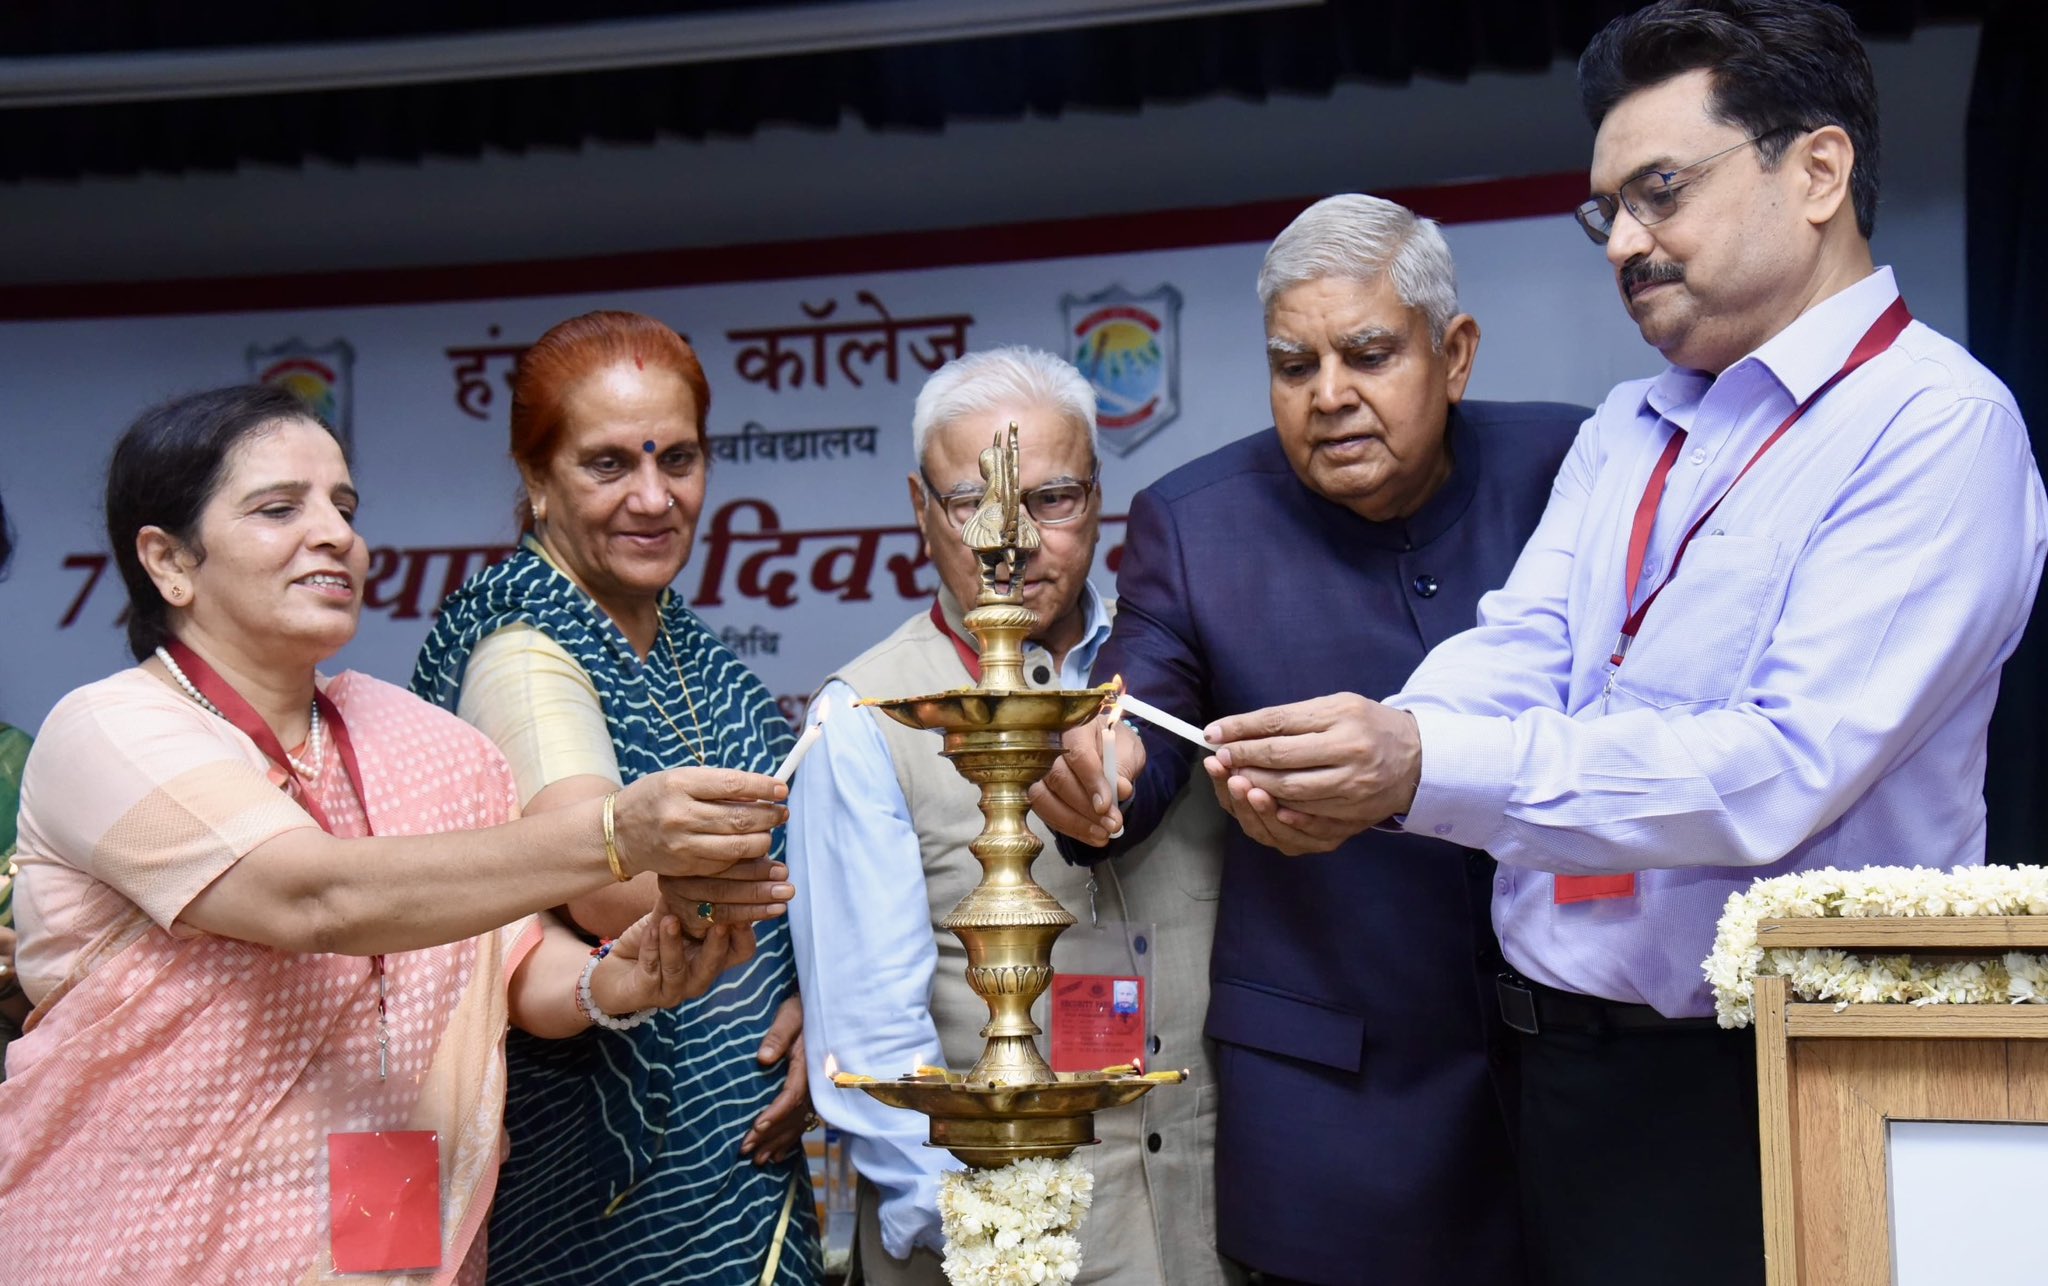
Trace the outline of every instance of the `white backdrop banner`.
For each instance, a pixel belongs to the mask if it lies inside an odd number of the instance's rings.
[[[1261,320],[1253,286],[1264,243],[1241,243],[877,273],[395,306],[0,323],[0,486],[18,542],[12,574],[0,586],[0,718],[33,729],[63,692],[125,665],[122,588],[106,551],[100,516],[104,463],[114,440],[145,406],[178,393],[260,377],[279,380],[322,402],[349,436],[363,504],[358,524],[373,550],[360,635],[336,663],[403,683],[442,598],[512,545],[516,476],[507,456],[507,374],[522,347],[562,318],[599,306],[641,310],[674,325],[697,348],[712,386],[710,491],[691,560],[676,587],[796,715],[819,678],[922,608],[937,584],[910,521],[910,407],[926,375],[960,351],[1021,342],[1068,354],[1094,378],[1103,403],[1105,518],[1098,583],[1109,588],[1131,494],[1175,466],[1269,424]],[[1608,267],[1568,216],[1463,221],[1446,229],[1459,269],[1462,303],[1483,327],[1472,397],[1594,402],[1615,382],[1659,367],[1621,311]]]

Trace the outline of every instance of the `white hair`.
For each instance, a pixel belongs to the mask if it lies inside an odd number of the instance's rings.
[[[1270,319],[1275,298],[1294,286],[1328,277],[1369,283],[1388,270],[1402,305],[1418,310],[1428,323],[1433,347],[1440,349],[1444,334],[1458,310],[1454,262],[1437,223],[1393,202],[1365,194],[1343,194],[1326,197],[1307,208],[1280,233],[1268,250],[1258,275],[1257,288],[1264,314]]]
[[[964,355],[945,364],[926,381],[916,399],[912,422],[914,456],[921,470],[931,431],[971,414],[1007,406],[1042,406],[1054,411],[1075,427],[1086,427],[1091,454],[1097,453],[1096,399],[1093,387],[1074,366],[1051,352],[1023,346],[1006,346]]]

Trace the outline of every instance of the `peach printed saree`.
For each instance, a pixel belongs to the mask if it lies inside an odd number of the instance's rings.
[[[391,1281],[481,1282],[484,1221],[501,1159],[506,979],[540,934],[532,918],[478,939],[385,957],[389,1064],[380,1079],[377,979],[365,957],[293,953],[196,932],[176,921],[180,910],[234,861],[283,830],[314,824],[249,738],[137,668],[73,692],[52,713],[28,768],[22,813],[17,906],[24,983],[39,1003],[0,1083],[0,1260],[21,1281],[309,1282],[329,1279],[327,1135],[338,1131],[430,1130],[439,1134],[442,1266]],[[358,750],[362,799],[332,754],[309,790],[336,835],[419,834],[499,824],[517,813],[512,778],[491,743],[456,719],[388,684],[347,672],[323,684]]]

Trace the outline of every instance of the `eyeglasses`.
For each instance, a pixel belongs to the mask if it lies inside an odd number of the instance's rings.
[[[1044,526],[1060,526],[1078,519],[1086,511],[1090,497],[1099,486],[1099,464],[1085,481],[1062,476],[1021,494],[1022,505],[1033,521]],[[986,490],[968,483],[942,495],[921,467],[920,474],[927,500],[936,503],[954,530],[963,529],[985,498]]]
[[[1642,226],[1652,226],[1673,216],[1679,209],[1682,195],[1701,169],[1722,157],[1776,134],[1803,130],[1804,126],[1788,125],[1767,130],[1704,158],[1669,171],[1649,171],[1632,178],[1611,195],[1591,197],[1574,211],[1580,225],[1594,243],[1604,245],[1610,238],[1617,215],[1623,207]]]

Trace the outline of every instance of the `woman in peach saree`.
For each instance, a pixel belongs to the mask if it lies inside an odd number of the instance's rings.
[[[632,1023],[708,988],[721,970],[752,955],[749,927],[713,925],[694,937],[678,917],[652,912],[597,955],[540,911],[644,869],[672,877],[716,877],[765,855],[783,791],[771,778],[729,771],[665,773],[576,810],[518,821],[510,771],[484,736],[394,686],[351,672],[320,678],[313,668],[353,636],[368,556],[352,525],[356,496],[339,443],[285,392],[234,388],[180,400],[144,415],[118,446],[108,479],[108,529],[131,597],[130,647],[142,664],[69,694],[47,720],[24,779],[16,894],[20,978],[37,1006],[0,1082],[0,1276],[23,1281],[297,1282],[327,1280],[481,1281],[484,1219],[501,1158],[506,1024],[549,1037]]]

